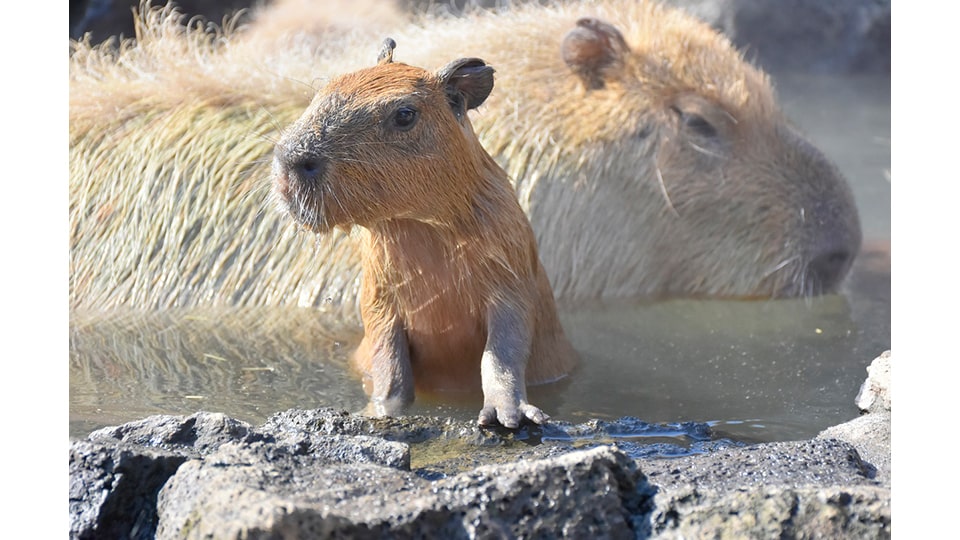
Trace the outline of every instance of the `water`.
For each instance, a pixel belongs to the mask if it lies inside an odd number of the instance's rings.
[[[890,77],[826,77],[781,75],[774,77],[786,113],[847,175],[861,212],[865,247],[842,294],[807,299],[745,302],[681,300],[647,304],[601,304],[563,309],[562,320],[570,338],[583,357],[579,370],[565,382],[530,389],[530,400],[558,419],[574,422],[634,416],[648,422],[709,422],[718,436],[749,442],[811,438],[824,428],[857,417],[854,399],[871,360],[890,347]],[[360,342],[360,329],[330,320],[308,309],[266,309],[116,314],[109,318],[70,314],[70,436],[85,436],[90,430],[158,414],[189,414],[199,410],[215,411],[258,424],[278,410],[331,406],[359,412],[367,400],[347,364],[348,352]],[[474,419],[481,405],[480,394],[419,400],[411,412]]]

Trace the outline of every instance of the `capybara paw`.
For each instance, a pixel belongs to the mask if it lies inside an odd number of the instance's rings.
[[[537,407],[523,401],[518,404],[504,405],[499,406],[487,405],[480,412],[478,419],[478,424],[484,426],[496,425],[498,423],[507,428],[514,429],[518,427],[524,418],[536,424],[544,424],[550,417]]]

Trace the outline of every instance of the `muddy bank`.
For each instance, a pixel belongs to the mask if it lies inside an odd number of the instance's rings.
[[[284,411],[257,427],[216,413],[201,412],[188,416],[157,416],[93,432],[85,439],[70,442],[71,538],[91,538],[109,534],[135,538],[228,537],[417,537],[438,534],[451,538],[502,537],[549,531],[559,537],[658,538],[718,536],[757,537],[889,537],[891,524],[889,446],[889,353],[872,363],[869,376],[856,399],[865,415],[810,440],[749,445],[715,436],[705,423],[649,424],[633,418],[572,424],[558,421],[542,427],[528,426],[516,431],[480,428],[470,422],[428,417],[372,419],[330,409]]]

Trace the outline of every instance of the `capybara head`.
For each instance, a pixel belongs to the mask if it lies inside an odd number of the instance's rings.
[[[572,298],[648,296],[757,297],[809,295],[835,291],[847,273],[862,241],[859,220],[850,189],[837,169],[791,125],[779,109],[769,78],[742,58],[725,37],[682,13],[645,2],[613,1],[591,7],[608,17],[616,13],[624,31],[599,18],[552,20],[521,9],[513,26],[497,35],[481,32],[492,50],[477,49],[500,66],[499,92],[475,121],[480,140],[517,181],[517,190],[536,232],[542,258],[558,296]],[[525,43],[522,59],[510,60]]]
[[[716,35],[690,34],[685,40],[662,40],[681,51],[632,50],[615,27],[595,19],[581,19],[563,40],[562,56],[594,103],[601,103],[623,122],[591,121],[587,132],[594,138],[613,142],[599,146],[600,182],[636,184],[622,196],[644,196],[635,209],[644,216],[632,233],[647,237],[646,266],[654,268],[660,291],[716,293],[737,296],[793,296],[834,290],[849,270],[860,244],[859,220],[847,184],[833,165],[790,126],[778,109],[767,77],[727,51]],[[639,113],[616,115],[616,106]]]
[[[296,220],[313,231],[324,232],[333,227],[367,226],[381,219],[408,218],[423,221],[442,220],[466,208],[471,189],[462,182],[477,181],[479,166],[477,155],[469,150],[468,140],[475,140],[466,112],[481,105],[493,88],[493,69],[477,58],[461,58],[434,72],[392,61],[394,42],[388,38],[376,66],[338,77],[320,90],[304,114],[283,135],[275,150],[273,169],[275,191]]]

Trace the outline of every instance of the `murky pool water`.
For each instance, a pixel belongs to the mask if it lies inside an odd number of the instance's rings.
[[[833,159],[851,182],[861,213],[865,246],[843,293],[810,299],[745,302],[707,301],[672,301],[648,304],[579,306],[562,311],[563,324],[583,360],[577,372],[565,382],[531,389],[530,398],[555,418],[573,422],[634,416],[649,422],[699,421],[712,423],[718,435],[749,442],[809,438],[827,427],[856,417],[854,398],[871,361],[890,346],[890,77],[819,77],[776,75],[775,79],[786,113]],[[189,414],[198,410],[218,411],[256,424],[287,408],[337,407],[358,412],[367,400],[345,360],[360,339],[360,329],[321,316],[311,310],[290,308],[149,313],[115,313],[108,317],[72,312],[70,326],[70,436],[83,436],[93,429],[156,414]],[[437,400],[421,399],[411,412],[474,419],[482,403],[479,395]]]

